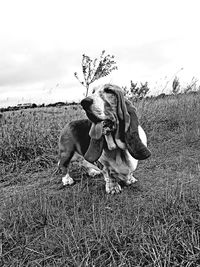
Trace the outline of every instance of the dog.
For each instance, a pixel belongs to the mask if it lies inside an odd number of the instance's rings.
[[[92,95],[83,99],[80,104],[85,111],[88,119],[77,120],[69,123],[62,131],[59,140],[59,166],[65,175],[62,179],[63,185],[72,185],[74,181],[68,172],[68,166],[75,152],[83,156],[86,161],[89,168],[89,174],[94,175],[101,172],[104,176],[106,192],[112,194],[121,192],[122,189],[119,183],[120,179],[127,185],[133,184],[136,180],[133,175],[139,160],[147,159],[152,154],[147,147],[147,138],[143,129],[139,124],[135,108],[130,101],[125,98],[120,87],[110,84],[106,84],[94,89]],[[101,170],[98,166],[102,166]]]

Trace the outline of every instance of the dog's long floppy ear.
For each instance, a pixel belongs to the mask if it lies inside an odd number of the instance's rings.
[[[136,159],[141,160],[147,159],[151,154],[151,153],[147,147],[143,144],[141,139],[140,138],[138,130],[139,123],[138,118],[136,112],[136,110],[130,101],[126,100],[126,104],[127,110],[130,116],[130,126],[128,129],[128,130],[125,135],[125,139],[126,145],[130,154]]]
[[[90,137],[91,137],[90,142],[88,149],[85,154],[84,157],[86,160],[92,163],[98,160],[102,153],[104,141],[104,139],[102,135],[103,126],[102,123],[94,124],[93,122],[89,133]]]
[[[121,88],[115,85],[113,85],[107,84],[109,85],[105,85],[105,90],[112,91],[112,93],[114,93],[117,98],[117,108],[116,113],[117,111],[116,118],[116,126],[115,141],[119,148],[120,147],[121,149],[125,149],[126,145],[125,144],[125,134],[127,131],[130,125],[130,116],[127,110],[123,93]]]
[[[127,108],[125,102],[124,96],[122,91],[119,87],[119,89],[115,91],[115,93],[117,97],[118,101],[117,106],[118,119],[119,117],[120,122],[122,125],[121,124],[120,128],[121,126],[126,133],[128,129],[130,124],[130,116],[127,110]]]

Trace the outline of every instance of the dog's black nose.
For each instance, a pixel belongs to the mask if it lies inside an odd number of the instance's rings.
[[[87,110],[92,104],[93,103],[93,99],[89,97],[84,98],[81,102],[81,106],[82,104],[83,109]]]

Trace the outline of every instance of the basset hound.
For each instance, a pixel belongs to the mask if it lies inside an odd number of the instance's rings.
[[[88,119],[76,120],[71,122],[65,127],[61,133],[59,141],[59,166],[63,171],[65,175],[62,179],[63,185],[71,185],[75,181],[68,175],[68,165],[75,152],[80,153],[88,163],[89,169],[89,175],[100,172],[104,175],[106,192],[112,194],[121,192],[121,187],[118,182],[122,180],[125,184],[130,185],[136,181],[133,175],[139,160],[147,159],[152,154],[147,147],[147,138],[145,132],[139,124],[135,109],[131,102],[124,98],[121,88],[115,85],[110,84],[106,84],[93,90],[92,96],[82,99],[81,105],[85,111]],[[102,166],[102,170],[98,168],[98,162]]]

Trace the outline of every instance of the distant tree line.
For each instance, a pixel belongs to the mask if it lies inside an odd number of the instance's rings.
[[[69,102],[71,103],[65,102],[54,102],[56,103],[52,103],[45,105],[44,103],[42,104],[36,105],[38,104],[32,103],[19,104],[16,106],[9,106],[5,108],[0,108],[0,112],[12,111],[28,109],[38,108],[49,107],[58,107],[74,105],[78,105],[78,103],[74,102]]]
[[[3,113],[3,112],[20,110],[37,108],[50,107],[59,107],[57,108],[64,106],[75,106],[79,104],[80,103],[74,102],[69,102],[71,103],[65,102],[55,102],[57,103],[53,103],[47,104],[48,105],[42,104],[38,105],[34,103],[24,104],[20,104],[16,106],[11,106],[4,108],[0,108],[0,112]],[[160,94],[156,96],[150,95],[152,96],[142,96],[139,94],[135,96],[134,97],[130,95],[130,92],[126,89],[128,88],[124,87],[124,93],[126,97],[133,101],[137,101],[142,99],[151,100],[163,99],[184,94],[191,95],[197,95],[200,90],[196,91],[191,91],[179,93],[174,94],[174,93],[167,94],[163,93]],[[141,88],[139,85],[139,89],[143,90],[148,85],[145,83],[146,84],[141,84]],[[1,118],[1,113],[0,115],[0,120]],[[137,84],[135,84],[136,86],[137,89]]]

